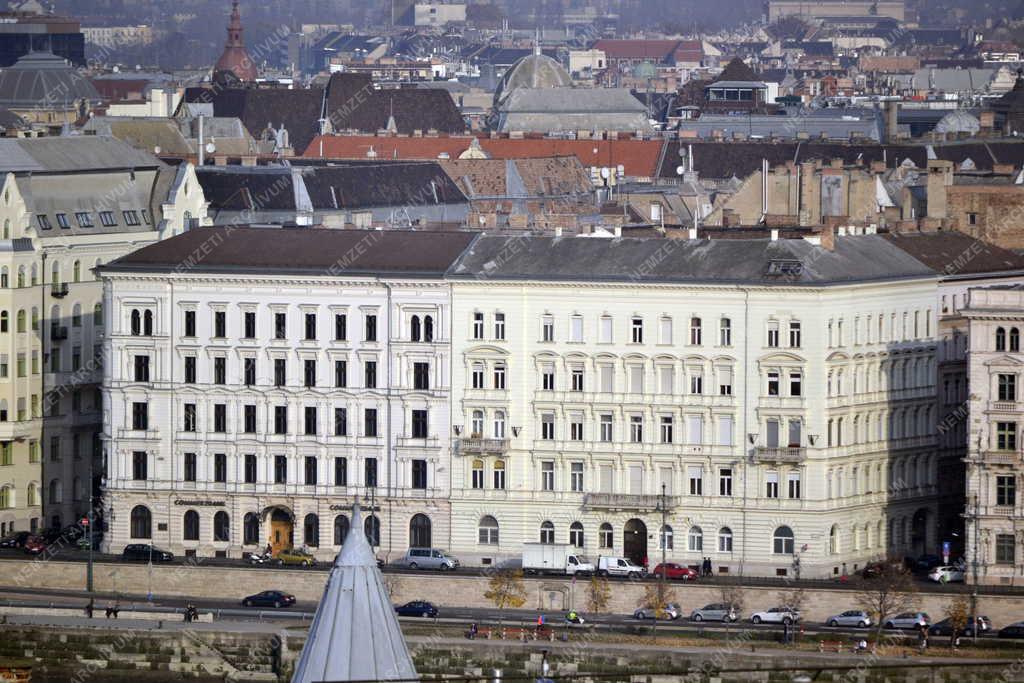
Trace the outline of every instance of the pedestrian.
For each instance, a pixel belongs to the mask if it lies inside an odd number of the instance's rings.
[[[950,648],[954,650],[958,649],[960,642],[960,638],[957,632],[957,629],[954,628],[951,633],[950,642]]]
[[[92,619],[94,610],[94,599],[91,597],[85,608],[85,613],[88,619]]]
[[[119,606],[119,605],[116,601],[111,611],[113,618],[116,619],[118,618]]]
[[[927,650],[928,644],[928,640],[927,627],[922,624],[919,628],[919,648],[922,653]]]
[[[710,557],[708,557],[707,560],[707,576],[712,578],[713,574],[713,568],[712,561]]]
[[[113,607],[108,602],[108,604],[105,609],[105,618],[110,619],[113,611]]]
[[[784,622],[783,625],[784,629],[783,630],[783,643],[788,645],[790,641],[790,627],[788,622]]]

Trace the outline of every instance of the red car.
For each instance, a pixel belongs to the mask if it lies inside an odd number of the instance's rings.
[[[652,573],[654,576],[660,578],[663,572],[667,579],[677,579],[685,581],[692,581],[697,579],[698,575],[696,571],[687,567],[674,563],[657,564]]]
[[[33,555],[37,555],[43,552],[46,548],[46,541],[40,536],[30,536],[25,542],[23,547],[25,552]]]

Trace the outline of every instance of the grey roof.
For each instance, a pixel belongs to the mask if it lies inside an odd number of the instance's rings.
[[[800,239],[778,240],[759,239],[727,240],[677,240],[483,235],[474,242],[449,270],[449,277],[460,279],[575,281],[598,281],[770,285],[820,285],[935,277],[933,270],[880,236],[836,237],[834,251],[829,251]],[[770,275],[779,264],[801,263],[799,274]]]
[[[14,109],[34,108],[45,109],[70,107],[77,101],[83,99],[92,102],[100,100],[100,95],[91,82],[77,71],[64,59],[48,52],[33,52],[25,55],[9,68],[0,70],[0,104]]]
[[[330,572],[327,583],[291,681],[295,683],[314,683],[332,681],[357,681],[414,679],[418,676],[372,550],[365,536],[358,503],[353,508],[351,528]]]
[[[90,170],[104,170],[161,167],[162,163],[155,157],[115,138],[95,136],[66,136],[62,137],[22,138],[0,138],[0,172],[78,172]]]
[[[646,114],[646,107],[626,88],[595,88],[546,87],[542,88],[519,88],[513,91],[502,106],[503,110],[513,112],[572,113],[637,113]]]
[[[818,113],[811,114],[803,112],[797,115],[736,115],[702,114],[699,118],[680,121],[679,130],[694,131],[700,138],[710,138],[718,130],[728,137],[735,133],[752,136],[783,138],[795,138],[802,133],[812,138],[824,137],[834,140],[848,140],[852,135],[876,141],[881,141],[881,123],[876,113],[869,110],[863,112],[840,114]]]
[[[912,88],[920,90],[935,90],[949,92],[987,91],[998,72],[997,68],[938,69],[932,68],[923,68],[914,73],[910,81]]]

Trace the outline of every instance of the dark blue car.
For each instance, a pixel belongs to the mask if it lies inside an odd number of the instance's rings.
[[[272,607],[277,608],[294,605],[296,601],[295,596],[281,591],[273,590],[268,590],[247,597],[242,600],[242,605],[248,607]]]
[[[438,614],[438,610],[436,606],[429,602],[423,601],[412,601],[396,608],[396,613],[400,616],[415,616],[427,618],[435,618]]]

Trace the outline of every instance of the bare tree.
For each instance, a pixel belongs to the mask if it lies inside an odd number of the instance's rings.
[[[502,612],[508,607],[519,608],[526,602],[526,591],[522,570],[511,570],[506,569],[495,571],[490,577],[487,590],[483,596],[489,600]]]
[[[783,606],[786,606],[801,613],[808,600],[808,595],[806,591],[803,587],[796,587],[782,592],[783,600]]]
[[[864,589],[858,592],[856,600],[858,605],[876,619],[876,638],[880,638],[887,620],[894,615],[911,609],[917,602],[917,589],[909,573],[896,561],[888,561],[881,564],[880,573],[868,581]]]
[[[644,595],[642,599],[640,607],[651,609],[655,615],[655,619],[661,618],[665,618],[666,607],[669,603],[673,603],[677,601],[675,590],[665,582],[661,581],[657,581],[652,583],[648,582],[645,586]]]
[[[721,602],[732,606],[738,615],[742,612],[745,600],[745,592],[742,586],[734,584],[725,584],[720,587],[720,598]]]
[[[956,634],[964,632],[972,615],[970,613],[970,602],[966,595],[957,595],[947,606],[945,610],[945,616],[949,619],[952,630],[954,639]],[[977,628],[976,621],[973,628]]]
[[[606,611],[611,598],[611,591],[609,583],[607,579],[599,576],[592,576],[589,581],[586,590],[587,607],[590,612],[599,613]]]

